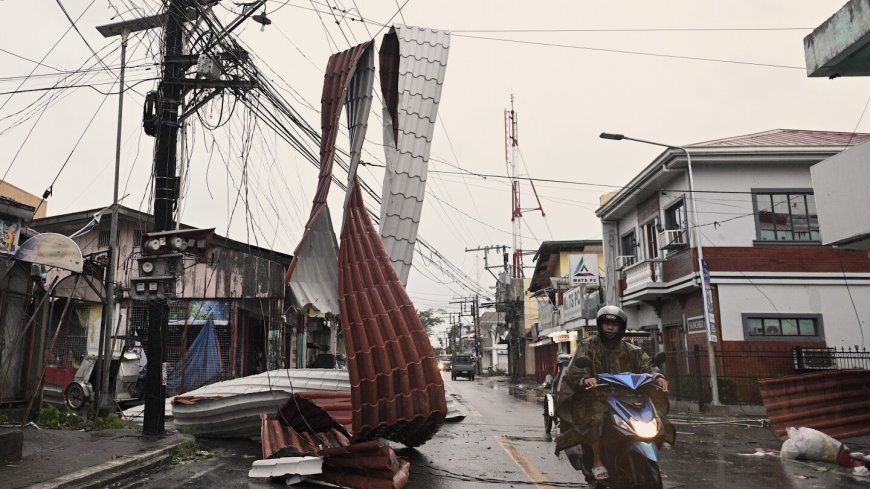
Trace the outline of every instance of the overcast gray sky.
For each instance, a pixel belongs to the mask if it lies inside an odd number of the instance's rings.
[[[519,119],[519,140],[525,174],[539,178],[623,185],[660,152],[656,147],[599,140],[600,131],[620,132],[640,138],[683,144],[780,128],[845,131],[870,131],[867,119],[860,119],[870,92],[866,79],[808,79],[804,67],[802,38],[844,4],[843,0],[761,1],[487,1],[297,0],[267,2],[272,24],[264,29],[250,21],[238,34],[295,107],[316,129],[324,67],[329,54],[373,37],[404,3],[394,22],[454,31],[429,170],[505,175],[503,112],[514,93]],[[138,0],[61,0],[88,44],[72,29],[57,1],[4,0],[0,8],[0,176],[30,192],[40,195],[60,172],[48,208],[51,215],[107,206],[111,203],[117,98],[97,92],[115,92],[114,77],[98,69],[81,80],[61,80],[58,73],[93,65],[89,45],[103,56],[117,47],[118,39],[105,40],[94,26],[155,11],[161,2]],[[249,226],[242,202],[229,220],[242,179],[241,138],[252,119],[239,104],[225,126],[211,131],[194,119],[189,130],[192,159],[182,221],[288,253],[296,247],[310,206],[317,170],[262,124],[255,133],[248,162]],[[503,179],[431,173],[419,234],[486,289],[494,284],[478,255],[464,252],[465,247],[511,243],[509,184]],[[131,37],[128,78],[136,86],[126,96],[121,171],[125,206],[149,210],[147,188],[154,140],[141,132],[142,94],[154,88],[160,31]],[[527,212],[522,247],[535,250],[541,240],[600,239],[602,227],[593,214],[606,187],[541,183],[537,186],[547,217]],[[469,293],[418,257],[408,287],[418,308],[445,307],[450,299]],[[375,99],[364,160],[382,162],[380,103]],[[211,125],[229,117],[232,100],[228,97],[204,107],[202,120]],[[340,226],[341,191],[333,186],[330,203],[336,227]],[[59,84],[95,86],[51,92],[7,93],[50,86]],[[380,172],[368,166],[360,175],[380,192]],[[227,19],[241,8],[225,0],[216,10]],[[48,94],[57,97],[46,110],[30,104]],[[105,63],[117,70],[118,50],[108,55]],[[522,186],[524,204],[533,203],[531,188]],[[340,136],[339,147],[348,148],[347,136]]]

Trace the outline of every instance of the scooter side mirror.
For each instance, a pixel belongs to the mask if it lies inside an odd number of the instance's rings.
[[[656,353],[652,360],[652,364],[658,367],[660,367],[665,363],[667,358],[665,352],[659,352],[657,353]]]
[[[581,368],[591,368],[593,364],[592,359],[587,356],[580,356],[574,359],[574,366]]]

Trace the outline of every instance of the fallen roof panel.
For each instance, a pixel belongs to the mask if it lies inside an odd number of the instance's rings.
[[[327,204],[327,198],[331,183],[337,136],[340,128],[339,121],[343,106],[346,102],[359,110],[348,109],[348,119],[359,122],[364,111],[366,121],[370,108],[370,97],[368,109],[359,103],[359,94],[363,91],[366,81],[357,76],[360,60],[364,60],[361,73],[368,70],[369,61],[373,56],[373,42],[369,41],[331,56],[328,62],[323,84],[321,115],[320,170],[311,213],[284,279],[290,287],[298,307],[304,307],[310,304],[323,313],[337,314],[337,253],[336,240]],[[362,143],[352,143],[354,158],[358,161]],[[352,140],[361,139],[353,136],[359,132],[359,124],[351,123]],[[352,94],[347,98],[349,86]]]
[[[347,350],[353,408],[353,431],[355,440],[386,438],[414,447],[430,439],[443,423],[447,410],[443,383],[433,351],[414,307],[391,262],[364,206],[359,183],[356,179],[349,188],[350,196],[346,208],[339,255],[339,293],[343,331]]]
[[[450,39],[449,32],[406,26],[394,26],[384,37],[380,51],[380,83],[384,101],[383,116],[383,135],[386,166],[383,185],[380,221],[380,234],[401,283],[405,286],[410,271],[425,191],[426,176],[431,144],[446,68]]]

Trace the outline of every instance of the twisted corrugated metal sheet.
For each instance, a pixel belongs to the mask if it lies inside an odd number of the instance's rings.
[[[330,57],[325,74],[322,97],[321,124],[322,136],[320,148],[320,170],[311,213],[304,232],[285,277],[285,283],[289,285],[298,307],[312,306],[322,313],[337,314],[337,244],[327,203],[342,105],[347,105],[352,148],[356,148],[356,161],[358,161],[363,138],[357,134],[365,135],[365,125],[370,108],[373,79],[373,42],[369,41]]]
[[[768,417],[774,429],[782,440],[787,439],[786,427],[809,427],[823,432],[838,439],[870,435],[870,371],[858,369],[826,371],[759,380],[759,385]]]
[[[406,26],[395,26],[384,37],[380,52],[380,82],[384,101],[383,116],[384,124],[383,133],[386,167],[383,185],[380,224],[380,234],[401,283],[406,284],[411,266],[424,195],[431,142],[447,63],[450,38],[449,32]]]
[[[415,309],[391,264],[390,259],[364,205],[358,180],[354,180],[349,187],[350,197],[346,205],[339,256],[339,296],[342,324],[348,357],[351,388],[353,433],[355,440],[369,440],[381,437],[400,442],[410,447],[418,446],[431,438],[443,423],[447,410],[443,382],[437,367],[433,351]]]

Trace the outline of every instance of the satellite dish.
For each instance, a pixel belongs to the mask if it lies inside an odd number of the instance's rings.
[[[56,267],[78,273],[82,273],[82,265],[83,261],[81,251],[77,244],[67,236],[55,233],[43,233],[29,239],[19,247],[14,256],[17,260],[48,266]]]
[[[105,287],[98,278],[86,275],[69,275],[58,282],[53,291],[54,297],[61,297],[97,303],[102,303],[106,294]]]

